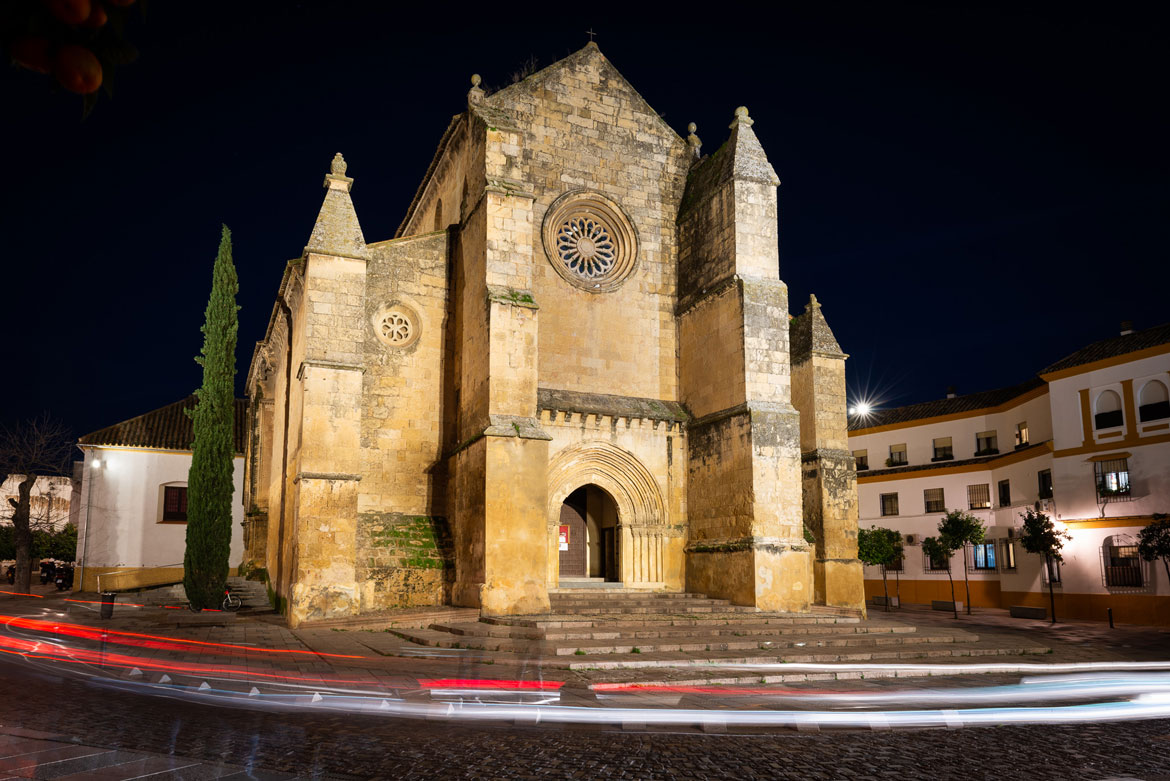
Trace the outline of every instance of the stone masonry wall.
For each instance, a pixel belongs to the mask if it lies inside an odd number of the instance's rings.
[[[536,196],[532,234],[533,292],[540,309],[540,386],[671,400],[677,400],[676,329],[674,314],[676,283],[674,221],[688,163],[686,146],[617,72],[595,46],[589,46],[566,60],[488,98],[491,103],[509,111],[525,131],[520,156],[523,180]],[[541,224],[551,203],[566,192],[577,189],[596,191],[617,202],[633,224],[638,238],[637,268],[617,291],[594,294],[567,284],[551,266],[541,240]]]
[[[359,552],[358,565],[358,579],[362,589],[362,605],[385,608],[448,604],[454,577],[454,554],[453,543],[447,519],[441,516],[411,515],[399,513],[361,512],[358,519],[357,542]]]

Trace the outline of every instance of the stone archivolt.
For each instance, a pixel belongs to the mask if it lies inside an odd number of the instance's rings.
[[[559,518],[561,503],[577,488],[590,484],[603,488],[614,500],[618,508],[619,524],[640,526],[664,524],[666,516],[660,490],[652,474],[635,456],[619,447],[603,441],[590,441],[563,449],[550,459],[548,474],[549,498],[549,524],[555,524]]]

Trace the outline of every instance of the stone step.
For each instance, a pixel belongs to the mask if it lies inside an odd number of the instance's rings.
[[[585,613],[591,610],[630,610],[636,608],[651,608],[655,610],[680,610],[688,608],[743,608],[742,604],[733,605],[726,600],[711,600],[692,599],[684,600],[549,600],[553,611],[560,613],[569,610]],[[755,614],[757,608],[749,608]]]
[[[676,667],[681,664],[699,666],[784,664],[824,664],[846,662],[892,663],[928,659],[944,659],[1045,654],[1051,649],[1041,646],[982,647],[956,642],[947,644],[927,644],[885,648],[881,650],[853,649],[847,652],[793,653],[785,648],[778,652],[744,655],[733,651],[696,653],[672,652],[653,654],[651,658],[645,658],[642,654],[560,657],[546,661],[548,667],[564,667],[570,670],[601,669],[606,670],[664,667]]]
[[[556,600],[563,599],[594,599],[601,600],[654,599],[666,600],[679,599],[713,599],[704,594],[692,592],[665,592],[651,589],[639,590],[633,589],[611,590],[585,589],[562,589],[549,589],[550,599]]]
[[[658,602],[643,601],[631,602],[585,602],[567,603],[555,601],[551,603],[551,612],[563,614],[600,613],[647,611],[662,613],[675,613],[683,611],[698,612],[759,612],[753,608],[744,609],[745,606],[734,606],[727,603],[714,603],[696,600],[673,600]]]
[[[865,634],[803,637],[797,636],[772,636],[738,637],[697,635],[641,639],[602,639],[550,641],[538,638],[528,639],[509,637],[463,636],[437,630],[414,630],[405,628],[390,630],[396,635],[417,644],[440,648],[463,648],[503,653],[536,654],[543,656],[589,656],[621,654],[684,652],[737,651],[828,648],[870,648],[978,641],[977,635],[890,633],[883,636]]]
[[[706,638],[771,637],[788,636],[803,638],[843,635],[892,634],[908,634],[916,632],[914,626],[897,624],[879,625],[834,624],[828,625],[728,625],[648,626],[644,623],[614,624],[601,628],[565,628],[548,630],[536,628],[475,622],[442,622],[431,624],[429,629],[464,637],[510,638],[520,640],[543,640],[549,642],[591,640],[637,640],[682,637],[691,638],[699,631]]]
[[[637,621],[648,626],[688,626],[692,627],[717,625],[778,626],[813,626],[847,624],[859,624],[861,619],[850,617],[816,616],[767,613],[735,614],[713,613],[709,614],[667,615],[652,613],[637,616]],[[620,615],[592,616],[551,614],[532,616],[481,616],[481,622],[492,624],[550,629],[576,629],[596,627],[609,627],[629,621],[623,621]]]
[[[687,665],[865,662],[1000,655],[1043,654],[1049,649],[1039,646],[977,647],[978,636],[964,632],[928,635],[915,633],[882,637],[866,636],[829,638],[823,645],[801,644],[795,637],[763,644],[757,639],[740,642],[706,642],[700,637],[684,643],[593,644],[557,644],[496,638],[457,639],[448,633],[431,630],[391,630],[398,636],[421,645],[479,650],[491,653],[540,656],[546,665],[571,669],[613,669]]]
[[[594,608],[634,608],[639,607],[666,610],[689,606],[704,606],[711,607],[730,606],[731,602],[727,600],[709,600],[702,597],[693,596],[688,599],[665,600],[647,599],[635,599],[628,597],[623,600],[599,600],[588,597],[581,599],[549,599],[553,609],[571,608],[575,610]]]

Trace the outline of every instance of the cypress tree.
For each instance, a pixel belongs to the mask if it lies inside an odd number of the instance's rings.
[[[203,368],[203,379],[195,409],[186,411],[193,423],[192,461],[189,473],[186,549],[184,559],[184,585],[192,610],[216,607],[222,602],[229,566],[232,515],[231,506],[233,491],[233,452],[235,357],[238,329],[236,296],[238,292],[238,279],[232,256],[230,230],[223,225],[221,242],[213,270],[212,288],[202,329],[204,340],[201,356],[195,359]]]

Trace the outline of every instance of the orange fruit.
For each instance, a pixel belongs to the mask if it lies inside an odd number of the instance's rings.
[[[10,53],[14,61],[21,66],[34,71],[47,74],[51,71],[50,41],[43,37],[31,37],[15,41],[10,48]]]
[[[54,60],[53,73],[60,84],[67,89],[78,94],[88,94],[97,90],[102,84],[102,67],[96,56],[87,48],[77,45],[66,45],[58,49]]]
[[[90,0],[46,0],[49,10],[61,21],[71,25],[84,23],[90,16],[92,6]]]

